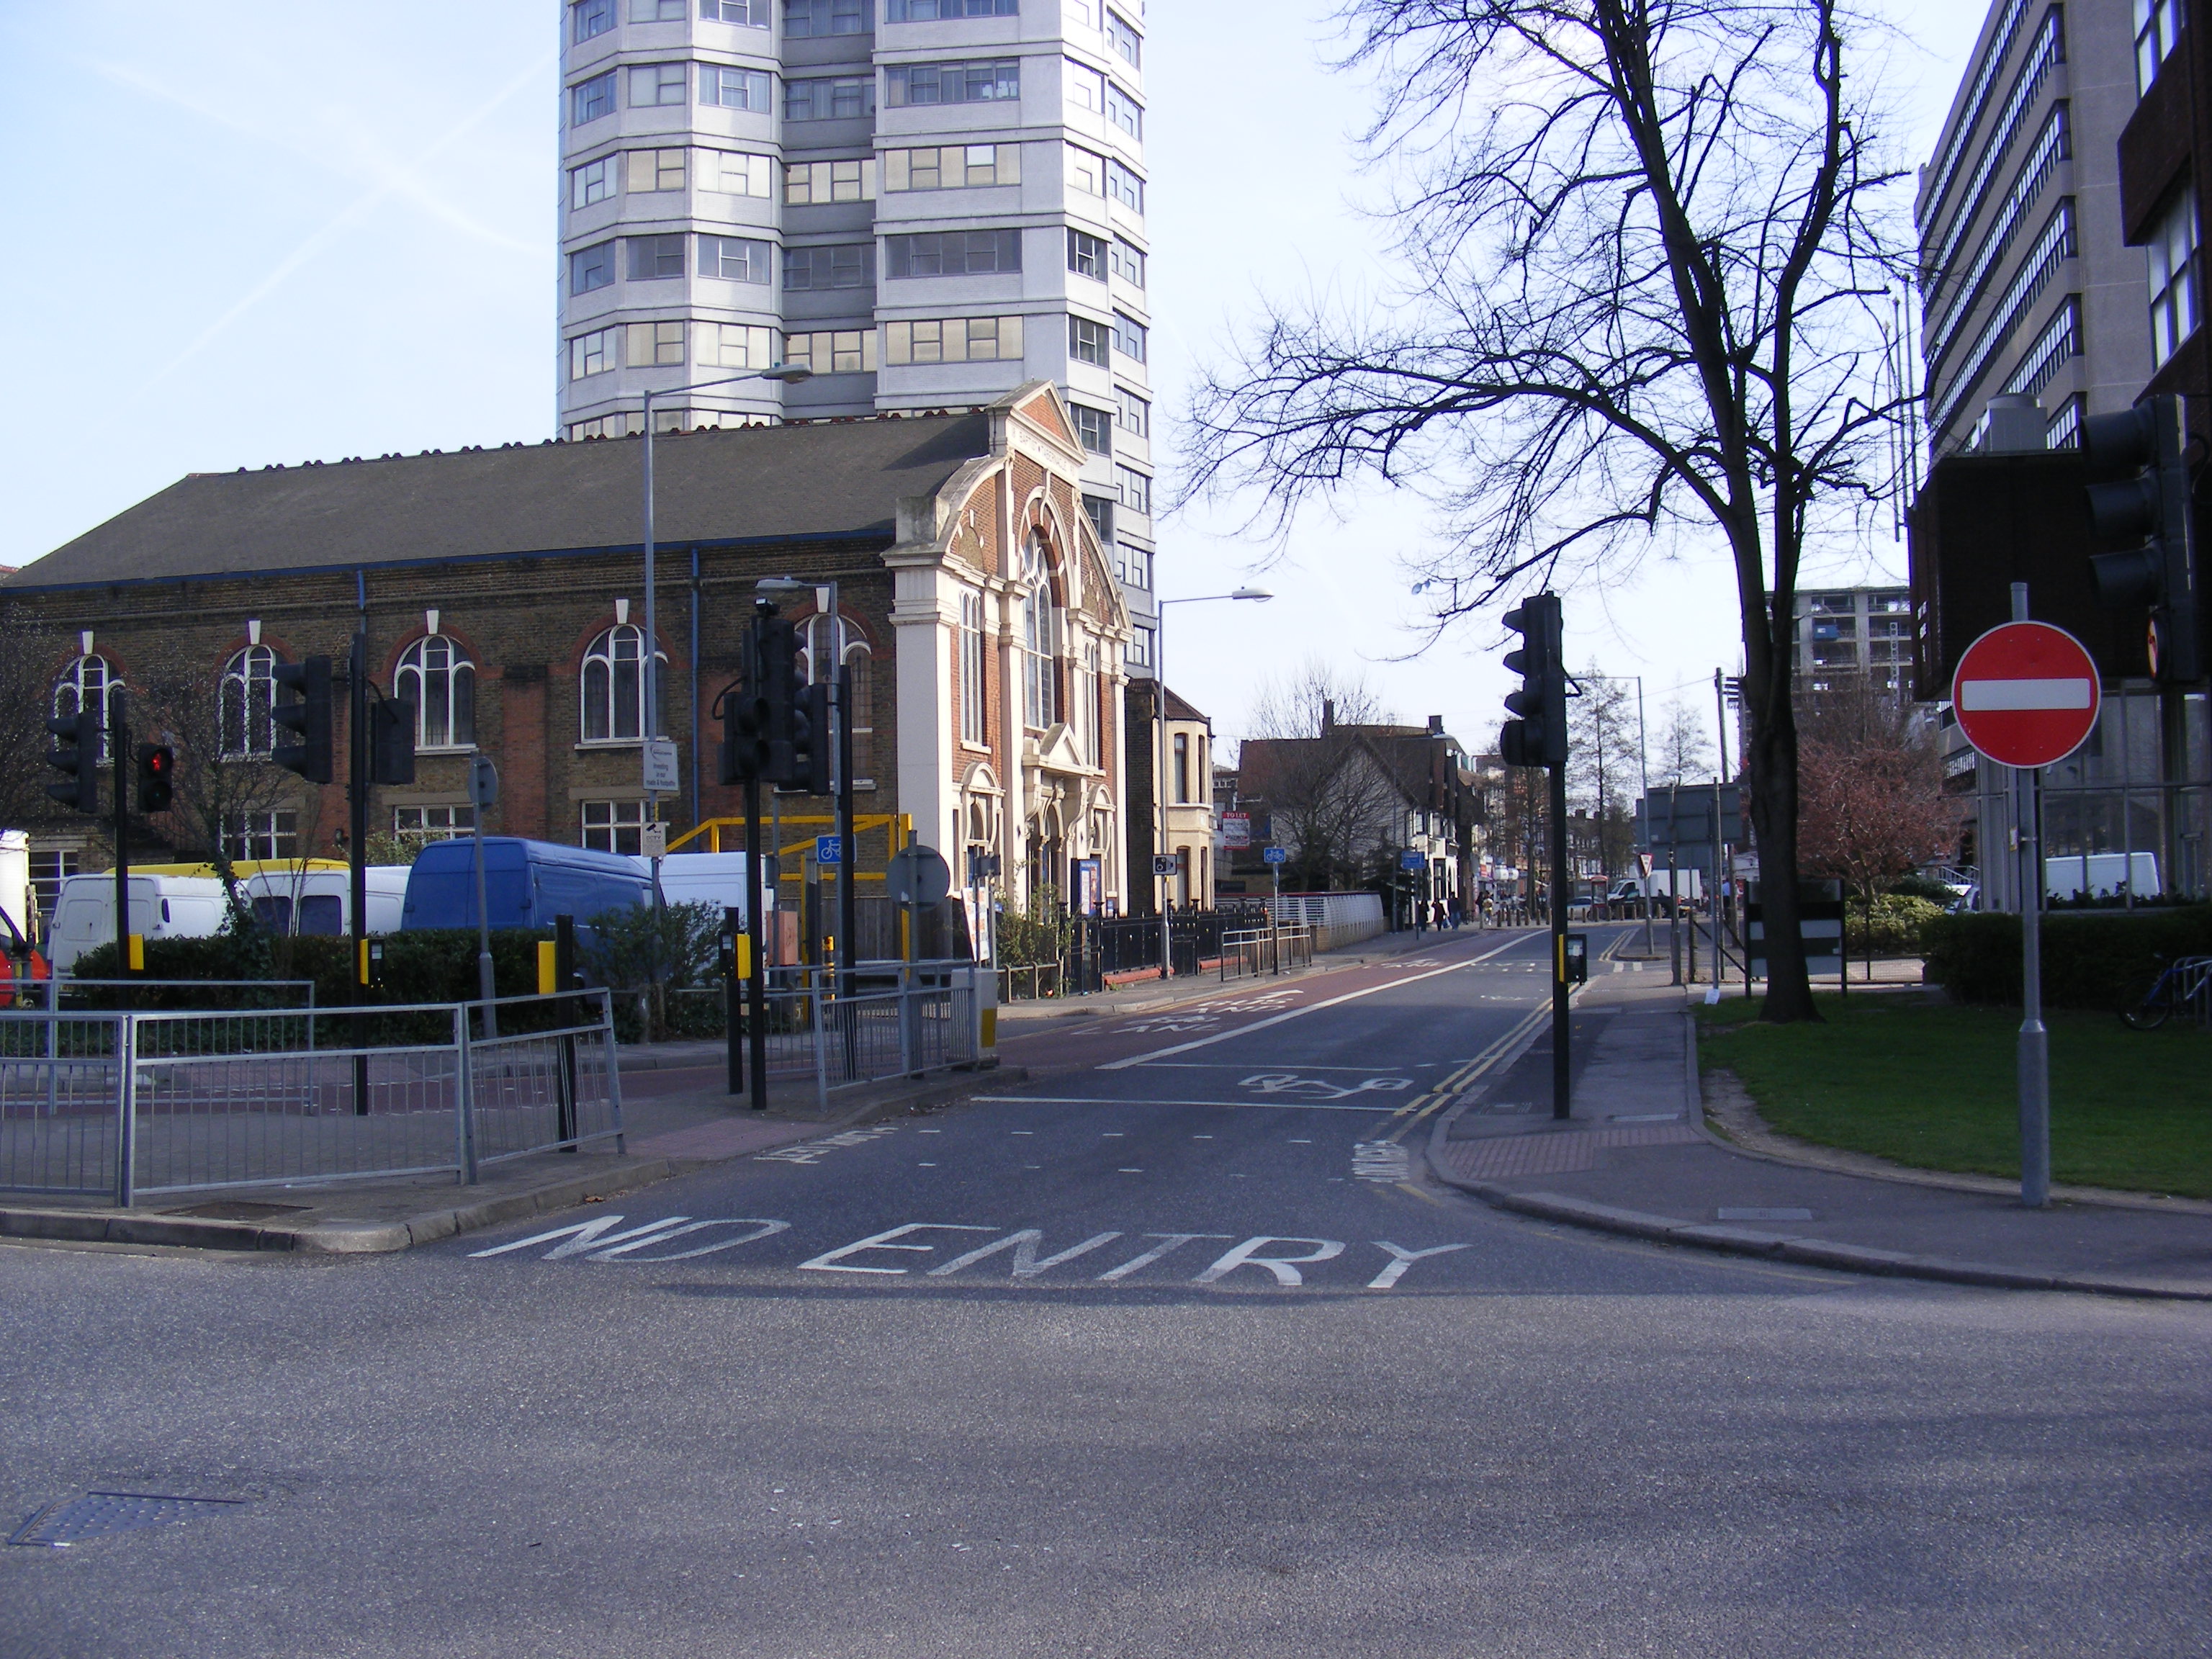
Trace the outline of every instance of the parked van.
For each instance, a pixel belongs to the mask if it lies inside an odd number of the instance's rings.
[[[483,841],[489,921],[493,928],[551,928],[557,915],[567,914],[584,925],[602,914],[652,902],[649,867],[644,860],[629,856],[516,837],[485,836]],[[473,838],[459,838],[428,844],[413,864],[405,889],[402,930],[477,927]]]
[[[2053,856],[2045,860],[2046,896],[2052,899],[2074,899],[2085,894],[2102,897],[2120,897],[2131,887],[2135,898],[2156,897],[2162,893],[2156,853],[2138,851]]]
[[[678,853],[660,860],[659,880],[663,901],[672,906],[691,902],[711,904],[718,913],[733,907],[740,912],[741,924],[749,926],[751,911],[747,878],[750,855],[741,853]]]
[[[350,933],[351,873],[342,867],[337,870],[318,869],[295,872],[264,872],[247,878],[242,885],[255,916],[262,927],[277,933],[342,936]],[[410,872],[408,866],[369,866],[365,872],[367,892],[367,932],[374,935],[399,930]]]
[[[1679,868],[1671,872],[1662,869],[1645,876],[1625,876],[1618,878],[1612,890],[1606,896],[1608,902],[1614,905],[1632,905],[1649,899],[1653,904],[1653,914],[1664,916],[1671,912],[1670,898],[1677,896],[1685,903],[1697,903],[1704,899],[1703,872],[1695,868]]]
[[[228,909],[222,882],[213,878],[134,874],[130,877],[130,931],[147,938],[211,937],[222,932]],[[77,874],[63,879],[48,938],[48,953],[56,973],[66,973],[84,952],[115,939],[115,879],[109,874]]]

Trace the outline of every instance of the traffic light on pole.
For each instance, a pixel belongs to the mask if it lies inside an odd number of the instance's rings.
[[[325,785],[333,781],[332,743],[332,670],[329,656],[312,656],[297,664],[278,664],[271,671],[276,684],[300,693],[297,701],[274,703],[269,712],[273,723],[298,735],[299,742],[276,744],[270,753],[273,762],[311,781]]]
[[[47,764],[65,775],[65,781],[47,786],[48,796],[81,812],[95,815],[100,811],[97,769],[100,763],[105,725],[105,705],[96,697],[82,704],[76,714],[50,718],[46,723],[48,731],[60,740],[61,746],[48,753]]]
[[[748,641],[744,677],[724,690],[714,706],[724,725],[717,778],[724,786],[758,781],[769,775],[772,708],[766,690],[763,646],[764,634],[775,619],[771,616],[758,617]]]
[[[760,775],[765,780],[781,786],[803,781],[797,746],[800,724],[799,702],[805,690],[799,672],[799,633],[794,624],[781,617],[763,615],[758,624],[758,693],[766,704],[767,760]]]
[[[2184,457],[2188,438],[2182,399],[2161,393],[2121,412],[2093,416],[2083,423],[2082,447],[2092,472],[2121,477],[2087,487],[2088,503],[2094,539],[2109,550],[2092,556],[2092,575],[2100,602],[2110,609],[2148,608],[2148,653],[2154,678],[2167,685],[2191,684],[2203,676],[2189,470]]]
[[[172,804],[175,755],[173,748],[167,744],[141,744],[137,746],[137,806],[141,814],[167,811]]]
[[[1504,657],[1504,666],[1522,676],[1522,686],[1507,695],[1505,703],[1516,717],[1504,723],[1500,742],[1501,757],[1508,764],[1534,767],[1562,767],[1566,762],[1565,676],[1563,663],[1561,604],[1556,594],[1535,594],[1504,617],[1506,626],[1522,635],[1522,646]]]
[[[779,781],[818,796],[830,793],[832,738],[828,684],[819,684],[794,688],[790,729],[791,771]]]
[[[406,784],[415,781],[416,706],[412,699],[377,700],[370,708],[370,779],[379,785]]]

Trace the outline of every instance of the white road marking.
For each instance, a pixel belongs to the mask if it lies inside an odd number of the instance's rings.
[[[929,1270],[928,1276],[945,1277],[1010,1249],[1015,1253],[1012,1272],[1016,1279],[1033,1278],[1056,1266],[1079,1257],[1123,1236],[1120,1231],[1103,1232],[1042,1260],[1036,1253],[1043,1238],[1042,1230],[1028,1229],[1014,1232]]]
[[[472,1259],[493,1256],[564,1238],[569,1241],[547,1251],[542,1260],[554,1260],[607,1248],[625,1240],[641,1239],[690,1219],[683,1214],[662,1218],[623,1232],[609,1234],[625,1219],[620,1213],[600,1216],[492,1248],[471,1253]]]
[[[1279,1285],[1297,1286],[1304,1283],[1298,1267],[1333,1259],[1342,1253],[1345,1245],[1340,1242],[1313,1237],[1257,1236],[1233,1248],[1195,1277],[1193,1283],[1211,1285],[1241,1267],[1259,1267],[1269,1270]],[[1275,1245],[1312,1245],[1310,1252],[1299,1255],[1272,1255],[1262,1254],[1262,1246]]]
[[[1394,1183],[1411,1178],[1410,1152],[1402,1145],[1388,1141],[1358,1143],[1353,1147],[1352,1169],[1355,1176],[1362,1180]]]
[[[1338,1085],[1322,1079],[1303,1078],[1292,1073],[1261,1073],[1243,1078],[1237,1086],[1267,1095],[1300,1095],[1324,1100],[1340,1100],[1366,1092],[1402,1091],[1412,1087],[1413,1079],[1370,1076],[1351,1087]]]
[[[1368,1283],[1367,1289],[1387,1290],[1394,1286],[1414,1262],[1419,1260],[1468,1249],[1466,1243],[1451,1243],[1420,1250],[1407,1250],[1387,1241],[1373,1241],[1376,1247],[1389,1254],[1393,1259]]]
[[[616,1245],[591,1254],[585,1259],[599,1264],[623,1259],[629,1265],[647,1265],[692,1259],[731,1249],[788,1230],[789,1222],[757,1218],[714,1218],[695,1221],[662,1231],[652,1237]],[[756,1230],[740,1237],[720,1240],[664,1255],[641,1255],[630,1253],[655,1249],[677,1238],[719,1226],[750,1226]]]
[[[1097,1282],[1115,1282],[1160,1260],[1183,1244],[1202,1238],[1228,1238],[1232,1235],[1167,1233],[1147,1233],[1140,1236],[1164,1241],[1126,1262],[1097,1276]]]
[[[809,1165],[817,1163],[827,1151],[863,1145],[897,1131],[899,1125],[884,1124],[845,1132],[816,1140],[755,1154],[756,1161],[777,1161]]]
[[[866,1250],[895,1250],[928,1253],[937,1249],[934,1244],[907,1244],[892,1242],[916,1233],[931,1231],[994,1231],[994,1227],[957,1224],[905,1224],[824,1253],[799,1265],[799,1270],[858,1273],[896,1275],[907,1273],[908,1268],[843,1265],[848,1257]]]
[[[1277,1025],[1304,1016],[1479,964],[1524,941],[1516,938],[1464,962],[1419,973],[1405,975],[1385,982],[1306,1005],[1231,1030],[1146,1054],[1104,1063],[1097,1069],[1106,1071],[1123,1069],[1170,1055],[1187,1052]]]
[[[978,1095],[969,1097],[977,1103],[1061,1104],[1091,1106],[1147,1107],[1164,1106],[1300,1111],[1337,1111],[1389,1114],[1395,1109],[1389,1105],[1365,1106],[1309,1100],[1208,1100],[1144,1097],[1133,1098],[1077,1097],[1000,1096]]]

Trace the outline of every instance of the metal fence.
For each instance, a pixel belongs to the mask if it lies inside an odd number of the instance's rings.
[[[1224,932],[1220,943],[1219,974],[1222,981],[1275,974],[1310,965],[1313,957],[1313,933],[1310,928],[1300,924]]]
[[[437,1004],[378,1008],[372,1012],[301,1010],[244,1012],[0,1011],[0,1189],[109,1196],[125,1207],[143,1194],[445,1173],[471,1184],[483,1165],[536,1152],[622,1139],[620,1092],[611,1006],[605,992],[498,1000],[498,1024],[514,1034],[488,1038],[474,1031],[484,1004]]]

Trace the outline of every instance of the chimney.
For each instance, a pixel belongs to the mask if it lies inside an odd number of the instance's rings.
[[[1431,737],[1440,737],[1445,735],[1443,717],[1439,714],[1432,714],[1428,717],[1427,730]]]
[[[1974,432],[1972,447],[1977,453],[2036,453],[2046,448],[2045,417],[2035,398],[2023,394],[2000,394],[1991,398]]]
[[[1334,704],[1333,699],[1323,698],[1322,710],[1322,730],[1324,734],[1334,729],[1335,722],[1334,718]]]

